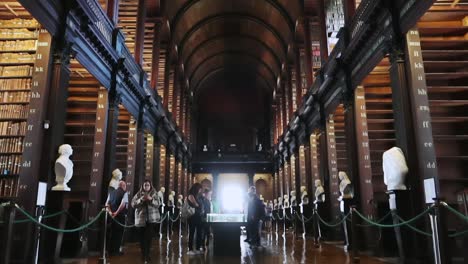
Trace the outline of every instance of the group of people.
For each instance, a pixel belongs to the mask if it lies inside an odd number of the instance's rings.
[[[195,208],[195,213],[188,218],[189,230],[189,242],[188,249],[189,247],[188,255],[192,255],[203,254],[206,250],[209,242],[210,232],[210,227],[207,221],[207,215],[213,211],[212,195],[212,191],[209,189],[204,189],[200,183],[195,183],[190,189],[188,193],[187,202],[190,207]],[[193,248],[195,239],[195,248]]]

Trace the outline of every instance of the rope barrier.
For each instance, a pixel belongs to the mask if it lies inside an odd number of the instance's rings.
[[[277,217],[279,221],[283,221],[285,217],[283,216],[282,218],[280,217],[278,211],[277,213]]]
[[[134,225],[126,225],[117,220],[116,218],[112,217],[110,218],[116,223],[124,228],[132,228],[136,226]],[[108,213],[109,215],[111,214],[109,213]]]
[[[42,216],[42,219],[46,219],[54,217],[60,215],[64,213],[68,213],[64,210],[60,211],[55,213],[53,213],[49,215]],[[31,220],[27,218],[25,219],[16,220],[12,223],[16,224],[21,223],[31,222]],[[3,224],[3,220],[1,223],[0,221],[0,224]]]
[[[321,222],[325,225],[329,227],[336,227],[340,225],[349,217],[351,212],[350,212],[346,215],[345,215],[343,219],[342,219],[338,222],[334,224],[327,223],[327,222],[322,219],[318,213],[317,214],[318,218],[320,221]]]
[[[289,221],[293,221],[293,219],[289,218],[287,214],[287,212],[284,217]],[[294,218],[294,217],[293,216],[293,218]]]
[[[373,221],[369,219],[363,215],[358,211],[354,209],[354,212],[362,219],[368,223],[372,225],[385,228],[389,228],[398,227],[410,224],[414,222],[431,211],[433,209],[434,205],[432,205],[424,211],[413,218],[407,221],[398,223],[399,224],[381,224]]]
[[[180,213],[175,219],[175,220],[170,217],[168,218],[173,222],[179,221],[178,220],[180,217]]]
[[[463,235],[468,234],[468,230],[464,230],[466,231],[457,232],[459,233],[449,234],[448,237],[453,238],[458,237]]]
[[[167,211],[163,216],[161,220],[159,221],[154,222],[158,224],[159,224],[165,221],[166,217],[167,218],[169,214]]]
[[[51,231],[66,233],[78,232],[90,226],[96,222],[105,212],[105,209],[102,209],[96,217],[95,217],[89,222],[79,227],[72,229],[62,229],[51,227],[42,223],[38,221],[24,210],[16,204],[15,205],[15,206],[19,211],[33,222],[38,225],[42,227]]]
[[[384,220],[390,216],[391,216],[392,211],[389,211],[389,212],[377,221],[375,222],[381,224]],[[370,227],[374,225],[369,224],[356,224],[356,226],[361,227]],[[349,222],[352,220],[348,220]]]
[[[456,215],[460,218],[466,221],[468,221],[468,217],[461,213],[457,210],[453,208],[445,202],[441,202],[442,205],[446,207],[449,211]]]
[[[411,229],[417,233],[430,237],[432,237],[432,234],[421,230],[409,224],[406,225],[406,226]],[[401,216],[396,215],[396,217],[397,217],[399,221],[403,222],[407,222],[405,220],[400,217]]]
[[[309,218],[305,217],[302,213],[301,215],[298,213],[296,213],[296,217],[302,222],[307,223],[313,219],[313,216]]]

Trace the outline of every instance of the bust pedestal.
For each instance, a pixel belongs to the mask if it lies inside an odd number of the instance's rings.
[[[344,234],[345,240],[344,248],[345,252],[349,252],[352,248],[351,238],[352,236],[350,224],[347,223],[349,222],[345,220],[342,225]],[[342,220],[350,211],[350,209],[353,204],[353,199],[351,198],[342,198],[340,202],[340,212],[341,210]]]

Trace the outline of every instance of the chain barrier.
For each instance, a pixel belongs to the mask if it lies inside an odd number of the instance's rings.
[[[175,219],[175,220],[170,217],[168,218],[173,222],[179,221],[177,220],[180,218],[180,214],[178,214],[178,215]]]
[[[285,217],[283,216],[282,218],[280,217],[278,211],[277,214],[277,220],[282,221],[283,221]]]
[[[372,225],[384,228],[390,228],[399,227],[410,224],[414,222],[430,212],[431,211],[433,210],[434,206],[435,205],[432,205],[429,207],[424,211],[417,215],[413,218],[407,221],[401,222],[397,224],[381,224],[370,219],[369,219],[363,215],[358,211],[354,209],[354,212],[362,219],[366,222]]]
[[[307,223],[311,221],[312,219],[313,221],[313,216],[309,218],[306,217],[302,214],[296,213],[296,217],[302,222]]]
[[[67,211],[63,210],[49,215],[42,216],[42,219],[45,219],[52,218],[59,215],[66,213],[68,213]],[[31,222],[31,220],[27,218],[25,219],[16,220],[12,223],[16,224],[21,223]],[[0,224],[2,224],[5,222],[1,221],[0,220]]]
[[[133,225],[126,225],[117,220],[116,218],[112,217],[110,213],[108,211],[108,213],[111,217],[112,220],[116,223],[124,228],[131,228],[135,227],[134,223]]]
[[[322,219],[318,213],[317,214],[318,218],[320,221],[321,222],[325,225],[329,227],[336,227],[340,225],[350,216],[351,212],[348,213],[348,214],[343,217],[343,220],[342,218],[339,222],[332,224],[328,223]]]
[[[96,217],[95,217],[89,222],[79,227],[72,229],[61,229],[49,226],[42,223],[38,221],[32,216],[20,207],[19,205],[15,204],[15,206],[19,211],[21,213],[31,220],[31,221],[40,226],[51,231],[62,233],[68,233],[77,232],[82,230],[90,226],[96,222],[105,212],[107,210],[103,209],[102,209]]]

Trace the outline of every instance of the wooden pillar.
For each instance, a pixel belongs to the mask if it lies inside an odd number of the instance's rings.
[[[287,70],[287,83],[286,88],[287,86],[287,91],[286,95],[287,97],[286,106],[287,104],[286,111],[286,120],[285,125],[287,125],[292,116],[294,110],[293,103],[293,91],[292,72],[291,65],[287,64],[286,68]]]
[[[297,42],[294,49],[295,59],[295,66],[296,86],[296,108],[294,109],[299,109],[300,106],[302,101],[302,74],[301,74],[303,69],[301,69],[300,48],[298,43]]]
[[[137,135],[137,120],[131,115],[129,123],[128,143],[127,152],[127,174],[125,178],[127,185],[127,189],[131,197],[134,192],[138,191],[138,186],[135,185],[135,177],[138,180],[135,169],[137,148],[138,141],[139,139]]]
[[[144,123],[145,107],[143,103],[140,108],[138,119],[136,125],[135,153],[134,154],[135,158],[134,162],[135,166],[134,170],[135,174],[135,179],[134,183],[135,185],[135,194],[138,190],[140,185],[142,185],[145,178],[145,160],[144,156],[145,148],[145,138]]]
[[[144,168],[144,178],[145,180],[149,180],[153,182],[153,186],[156,186],[153,181],[154,167],[155,163],[154,162],[154,138],[153,134],[145,133],[146,142],[145,147],[146,145],[146,149],[145,152],[146,158],[144,162],[145,167]]]
[[[157,91],[157,87],[159,72],[159,63],[160,55],[161,39],[162,23],[159,19],[154,23],[153,42],[152,51],[151,74],[151,78],[150,85],[154,91]]]
[[[328,189],[329,198],[328,203],[330,206],[330,211],[331,221],[334,222],[341,220],[340,204],[338,200],[340,196],[338,173],[337,160],[336,146],[335,133],[335,128],[333,115],[329,115],[326,124],[326,134],[324,138],[326,144],[321,144],[323,150],[326,151],[326,157],[324,154],[325,161],[323,158],[321,164],[328,167],[328,172],[325,176],[325,185]],[[335,240],[339,240],[341,239],[340,235],[341,231],[339,226],[335,228],[331,228],[331,237]]]
[[[115,25],[119,24],[118,23],[119,7],[119,0],[107,0],[106,12],[108,17],[113,23]]]
[[[311,152],[311,148],[310,141],[304,143],[304,164],[305,168],[304,169],[305,173],[304,178],[304,182],[302,185],[306,187],[308,194],[309,198],[309,202],[310,204],[313,200],[313,183],[314,185],[313,179],[312,162]],[[308,140],[309,138],[308,133],[306,137]]]
[[[325,0],[318,0],[318,8],[319,28],[319,34],[320,50],[321,62],[323,66],[328,59],[328,47],[327,38],[326,25],[325,4]]]
[[[137,18],[135,42],[134,51],[135,62],[141,66],[143,62],[144,39],[145,33],[146,10],[146,5],[145,0],[138,0]]]
[[[154,137],[153,157],[153,171],[152,178],[153,186],[159,190],[161,186],[160,183],[160,177],[161,179],[160,170],[160,157],[161,143],[159,138],[156,134]]]
[[[305,72],[307,83],[307,89],[308,89],[312,86],[313,82],[313,78],[312,59],[312,45],[311,36],[310,21],[309,17],[305,16],[303,20],[304,27],[305,45],[305,68],[303,71]]]

